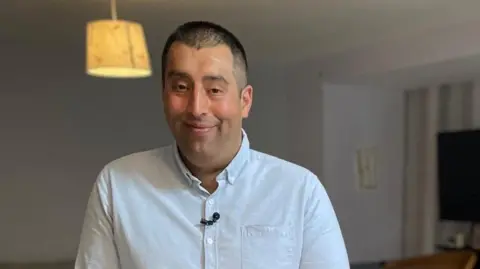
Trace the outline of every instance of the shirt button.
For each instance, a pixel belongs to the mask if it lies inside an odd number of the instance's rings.
[[[208,200],[208,202],[206,202],[210,205],[213,205],[214,203],[214,201],[212,200]]]
[[[209,238],[207,240],[207,244],[213,244],[213,239]]]

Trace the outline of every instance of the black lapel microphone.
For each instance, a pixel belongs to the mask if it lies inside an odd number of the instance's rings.
[[[218,212],[214,212],[216,213],[213,213],[212,218],[211,220],[208,220],[204,218],[201,219],[200,223],[206,226],[211,226],[215,223],[220,219],[220,214]]]

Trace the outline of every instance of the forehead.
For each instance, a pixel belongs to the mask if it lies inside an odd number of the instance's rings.
[[[234,63],[234,58],[228,46],[224,45],[220,45],[213,47],[198,48],[192,47],[182,43],[174,42],[169,50],[166,71],[174,70],[188,73],[193,76],[198,75],[202,75],[206,73],[212,73],[226,75],[233,75]]]

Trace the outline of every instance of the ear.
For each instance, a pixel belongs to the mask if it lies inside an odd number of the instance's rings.
[[[240,95],[241,101],[242,116],[243,118],[247,118],[249,115],[250,110],[252,105],[253,97],[253,87],[250,85],[248,85],[244,88],[243,88]]]

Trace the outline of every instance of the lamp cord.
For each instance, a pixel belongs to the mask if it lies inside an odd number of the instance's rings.
[[[112,0],[110,1],[111,7],[111,15],[113,20],[117,20],[118,14],[117,16],[117,11],[116,0]]]

